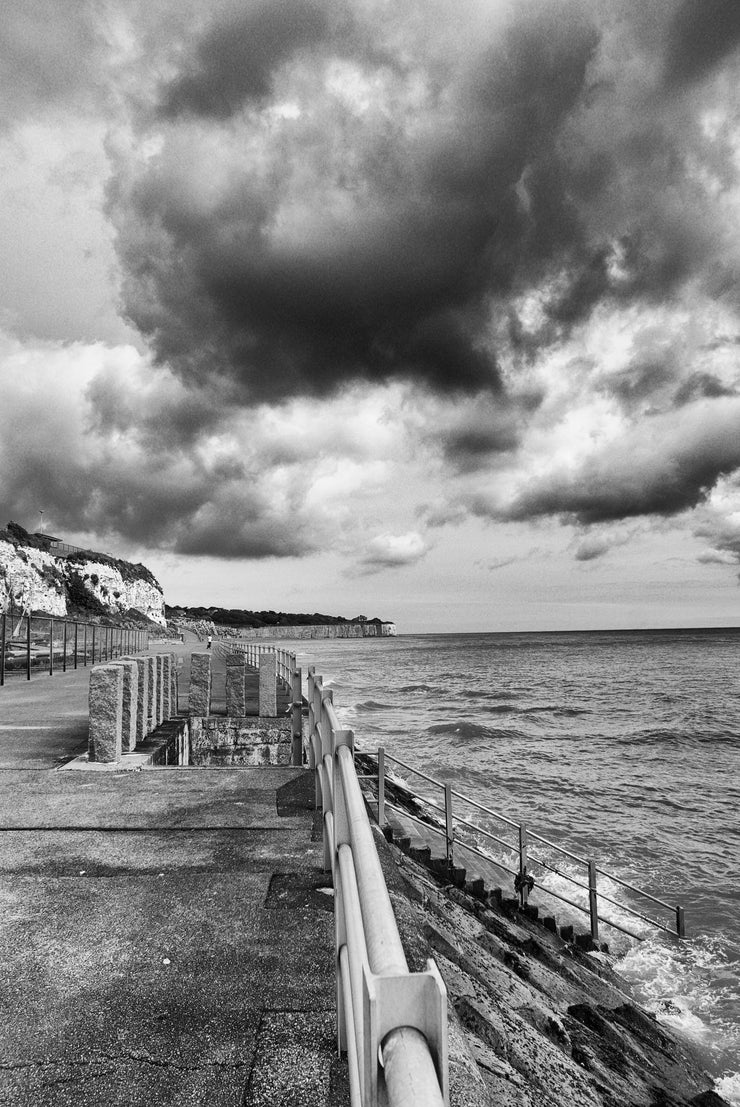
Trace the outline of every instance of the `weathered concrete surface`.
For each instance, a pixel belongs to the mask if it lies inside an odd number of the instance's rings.
[[[308,802],[314,785],[302,770],[165,770],[101,776],[54,772],[0,771],[0,903],[0,1101],[12,1107],[60,1105],[216,1104],[226,1106],[287,1103],[339,1104],[348,1101],[344,1070],[335,1058],[332,897],[317,890],[326,884]]]

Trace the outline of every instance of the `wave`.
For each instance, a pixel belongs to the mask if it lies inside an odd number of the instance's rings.
[[[506,728],[493,728],[467,720],[458,720],[434,724],[426,728],[425,733],[430,735],[448,737],[459,740],[468,741],[478,739],[497,740],[514,737],[519,738],[524,736],[518,731]]]
[[[421,684],[411,684],[400,687],[397,691],[401,694],[428,693],[435,693],[440,692],[438,688],[423,683]]]
[[[355,712],[370,712],[388,710],[393,710],[393,705],[372,700],[368,700],[354,705]]]
[[[593,709],[578,707],[568,707],[560,705],[536,705],[519,709],[520,713],[525,714],[534,714],[549,713],[559,717],[577,717],[581,715],[593,714]]]

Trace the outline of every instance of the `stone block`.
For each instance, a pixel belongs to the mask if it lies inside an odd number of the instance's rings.
[[[156,724],[157,726],[165,719],[164,710],[165,665],[165,655],[161,654],[155,654],[155,660],[157,679],[157,691],[155,708],[156,716]]]
[[[277,659],[274,652],[264,652],[260,655],[259,678],[259,717],[273,718],[277,716]]]
[[[88,756],[91,761],[106,762],[116,762],[120,760],[122,748],[123,670],[119,665],[110,665],[94,666],[90,673],[89,698],[89,725]]]
[[[172,715],[179,715],[179,674],[178,663],[173,654],[173,662],[171,672],[171,679],[170,702]],[[181,658],[179,662],[181,665]]]
[[[136,663],[138,676],[137,685],[136,732],[136,744],[142,742],[148,731],[148,700],[149,658],[138,656],[124,658],[125,661],[132,661]]]
[[[246,710],[246,660],[243,654],[239,653],[227,655],[226,664],[226,712],[228,717],[244,717]]]
[[[211,653],[202,652],[191,654],[191,667],[189,697],[189,715],[205,717],[210,714],[211,682]]]
[[[147,734],[152,732],[157,726],[156,714],[157,692],[157,671],[154,655],[145,656],[148,670],[147,687]]]
[[[172,688],[172,675],[174,667],[174,655],[171,653],[165,653],[161,655],[162,659],[162,704],[163,720],[169,720],[177,712],[173,709]]]
[[[123,753],[133,752],[136,748],[137,736],[138,692],[138,667],[135,660],[118,659],[112,663],[119,666],[123,670],[122,724],[121,740]]]

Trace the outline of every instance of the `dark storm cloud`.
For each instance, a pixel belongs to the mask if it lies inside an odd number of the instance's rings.
[[[724,385],[717,377],[710,373],[697,371],[691,374],[681,385],[675,393],[674,400],[676,406],[681,406],[702,398],[709,398],[728,397],[737,395],[737,391]]]
[[[740,468],[740,402],[734,400],[717,406],[707,401],[664,415],[649,418],[600,450],[573,471],[566,474],[556,472],[532,482],[517,497],[509,509],[499,514],[510,520],[522,520],[554,515],[584,525],[650,515],[672,516],[703,503],[719,478]]]
[[[319,538],[321,524],[301,510],[304,466],[295,465],[285,493],[270,483],[271,471],[263,465],[260,436],[252,424],[246,432],[224,427],[222,407],[217,421],[202,395],[200,420],[193,406],[193,396],[169,375],[109,354],[108,363],[82,385],[74,363],[88,351],[47,348],[25,366],[24,379],[7,391],[0,415],[0,518],[17,520],[33,530],[41,508],[55,531],[97,534],[100,540],[224,558],[297,557],[313,550]]]
[[[320,41],[327,33],[328,19],[321,6],[308,0],[264,0],[248,7],[233,20],[213,25],[196,45],[194,56],[185,63],[184,71],[164,89],[161,106],[162,115],[172,118],[187,113],[225,120],[247,102],[267,97],[271,91],[273,71],[278,65],[300,49]]]
[[[665,57],[665,79],[669,86],[686,84],[702,79],[740,46],[740,4],[735,0],[682,0],[669,27]]]
[[[428,438],[441,444],[443,456],[458,472],[465,473],[489,469],[497,455],[512,454],[520,444],[523,420],[522,416],[526,403],[515,405],[497,397],[493,401],[489,395],[482,394],[471,402],[467,402],[458,409],[440,413],[429,431]]]
[[[151,343],[157,357],[191,382],[224,375],[237,382],[243,403],[277,399],[291,392],[327,395],[353,378],[382,383],[397,377],[418,381],[439,392],[500,390],[500,372],[487,332],[491,299],[507,292],[521,267],[538,266],[578,239],[578,219],[556,151],[557,132],[580,96],[598,37],[585,5],[563,0],[552,5],[523,4],[509,26],[483,27],[482,39],[462,49],[429,22],[434,13],[413,5],[365,25],[359,9],[339,37],[326,34],[326,21],[316,5],[264,6],[208,30],[166,93],[165,146],[126,186],[123,175],[111,188],[111,210],[118,224],[127,314]],[[204,152],[218,150],[210,195],[188,189],[188,135],[196,147],[204,136],[180,112],[216,117]],[[271,116],[275,65],[285,62],[280,87],[282,102],[299,104],[296,117]],[[260,112],[233,115],[244,102],[257,97]],[[351,99],[356,80],[368,99],[360,110]],[[516,188],[526,172],[529,198],[524,208]],[[262,40],[269,44],[256,63],[243,66]],[[346,66],[334,86],[324,67]],[[311,42],[311,63],[302,64],[299,47]],[[593,268],[590,251],[584,247],[586,270]],[[254,152],[245,162],[242,147]]]

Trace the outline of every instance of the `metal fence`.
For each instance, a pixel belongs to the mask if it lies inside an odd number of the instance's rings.
[[[339,1048],[347,1053],[352,1107],[375,1107],[380,1098],[394,1107],[440,1107],[448,1102],[447,1015],[446,989],[434,962],[428,960],[425,972],[409,973],[354,764],[354,739],[351,731],[339,727],[330,691],[324,691],[322,679],[311,667],[308,672],[308,764],[315,772],[317,806],[323,811],[324,867],[332,872],[335,900],[338,1027]]]
[[[644,937],[602,912],[601,904],[607,904],[677,938],[685,938],[684,907],[670,904],[603,869],[593,860],[582,857],[483,805],[389,754],[382,747],[377,750],[378,821],[382,827],[385,821],[385,809],[390,808],[443,838],[447,863],[452,867],[457,851],[473,855],[514,877],[514,889],[522,907],[526,906],[532,890],[565,903],[588,916],[591,938],[595,943],[599,941],[599,923],[607,925],[640,941]],[[421,807],[416,814],[388,800],[386,792],[386,761],[426,781],[441,793],[439,803],[427,797],[413,796]],[[668,913],[671,923],[655,918],[612,897],[599,887],[599,877],[619,886]],[[583,876],[575,876],[541,855],[543,846],[577,865]],[[512,866],[493,856],[486,846],[489,842],[501,847],[515,860]],[[553,877],[564,883],[570,894],[566,895],[542,882]],[[480,814],[486,815],[488,826],[481,825]],[[581,901],[572,897],[581,893]]]
[[[13,616],[3,613],[0,617],[0,687],[10,678],[31,679],[31,674],[46,672],[50,675],[147,650],[149,637],[148,632],[131,628],[103,626],[99,624],[36,616]]]

